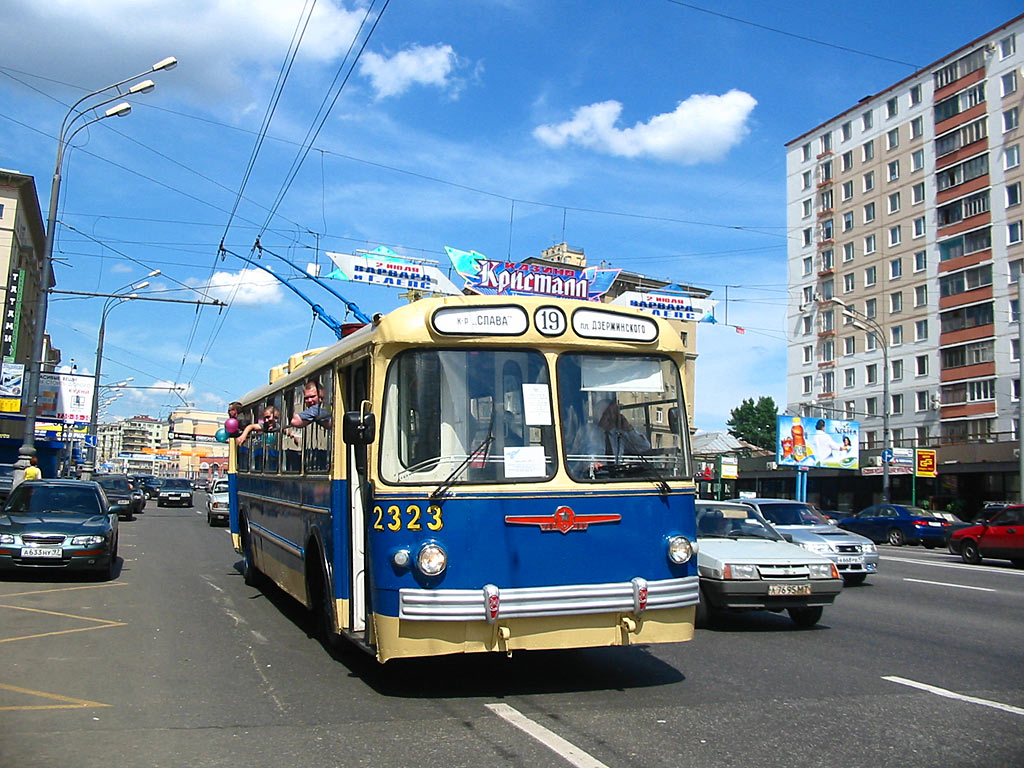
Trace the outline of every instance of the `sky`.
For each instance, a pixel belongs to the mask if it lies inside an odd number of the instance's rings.
[[[718,325],[699,325],[694,421],[700,430],[720,430],[743,399],[770,396],[785,408],[786,308],[785,143],[1019,14],[1016,2],[863,2],[837,6],[811,2],[680,2],[676,0],[278,0],[7,0],[0,32],[0,166],[34,176],[43,212],[47,210],[61,121],[78,98],[175,56],[176,69],[149,74],[157,88],[130,98],[131,115],[101,120],[77,133],[64,157],[54,255],[57,290],[123,294],[158,270],[135,300],[117,304],[107,314],[101,384],[131,381],[102,420],[146,414],[160,419],[183,401],[213,411],[266,382],[268,369],[299,351],[332,343],[335,336],[290,289],[248,262],[257,238],[265,251],[259,261],[345,323],[347,308],[287,264],[331,266],[325,252],[351,253],[384,245],[401,255],[445,263],[445,246],[521,261],[560,241],[584,250],[589,262],[707,288],[718,303]],[[92,375],[104,298],[53,294],[46,326],[65,363]],[[404,301],[395,290],[333,283],[366,314],[389,311]],[[226,308],[140,300],[227,301]]]

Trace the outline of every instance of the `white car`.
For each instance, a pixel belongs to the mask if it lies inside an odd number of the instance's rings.
[[[697,623],[708,625],[720,611],[762,609],[777,612],[785,610],[798,626],[810,627],[820,620],[825,605],[832,604],[843,587],[843,581],[834,563],[829,559],[786,541],[759,512],[746,505],[735,502],[700,501],[696,502],[700,591]]]
[[[229,504],[228,483],[228,479],[219,479],[214,484],[207,497],[207,511],[208,523],[211,527],[218,523],[228,525],[229,521]]]

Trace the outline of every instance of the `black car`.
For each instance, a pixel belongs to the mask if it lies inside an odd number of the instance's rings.
[[[153,499],[158,497],[161,484],[161,479],[153,475],[140,474],[131,476],[135,484],[142,489],[147,499]]]
[[[158,497],[157,503],[160,508],[167,505],[186,506],[192,506],[193,500],[193,495],[192,482],[186,478],[168,478],[163,481]]]
[[[23,482],[14,490],[0,511],[0,572],[58,569],[94,571],[98,577],[108,580],[114,578],[118,548],[118,514],[121,508],[109,504],[104,492],[96,482],[70,480],[38,480]]]
[[[120,475],[98,475],[93,478],[103,490],[112,508],[116,508],[118,517],[123,519],[130,520],[134,518],[137,502],[133,497],[131,487],[127,477]]]

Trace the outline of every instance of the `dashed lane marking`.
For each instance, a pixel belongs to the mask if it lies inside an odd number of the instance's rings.
[[[553,751],[567,761],[578,768],[609,768],[605,764],[543,726],[530,719],[509,705],[502,703],[493,703],[484,705],[497,715]]]
[[[896,676],[883,676],[882,679],[928,692],[943,697],[989,707],[1024,717],[1024,708],[1017,707],[999,702],[961,694],[942,688]]]
[[[995,589],[972,586],[957,584],[909,578],[903,578],[904,581],[924,584],[941,586],[954,588],[988,592],[997,592]]]

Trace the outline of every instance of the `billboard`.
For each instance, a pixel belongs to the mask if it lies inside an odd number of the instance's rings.
[[[796,466],[855,470],[859,468],[859,423],[855,421],[836,420],[784,415],[777,415],[777,440],[776,461],[779,466]]]
[[[39,376],[39,397],[37,407],[37,413],[40,418],[56,420],[69,423],[73,422],[84,423],[90,422],[94,382],[94,377],[64,373],[41,372]]]

